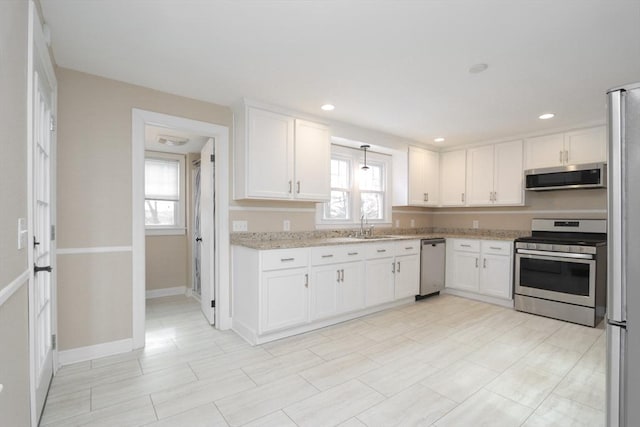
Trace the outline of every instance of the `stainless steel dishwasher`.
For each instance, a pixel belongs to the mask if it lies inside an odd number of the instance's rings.
[[[425,297],[443,290],[445,286],[445,238],[435,238],[433,239],[423,239],[421,242],[420,287],[420,295],[415,296],[417,300]]]

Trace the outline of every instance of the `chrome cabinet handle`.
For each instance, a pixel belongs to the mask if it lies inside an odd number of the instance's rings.
[[[290,262],[295,260],[295,258],[281,258],[281,262]]]
[[[378,253],[382,253],[386,252],[386,249],[377,249],[377,250]]]
[[[307,274],[305,274],[305,288],[308,288],[309,284],[309,275]]]
[[[563,161],[563,152],[562,150],[558,153],[560,154],[559,159],[559,160],[562,165]]]
[[[301,185],[299,180],[298,182],[297,180],[297,192],[299,195],[300,191]]]
[[[565,150],[565,163],[568,163],[569,160],[568,155],[569,155],[568,150]]]
[[[471,245],[467,244],[460,244],[461,247],[469,247],[470,249]]]
[[[465,193],[461,193],[461,202],[464,203],[465,201]]]
[[[332,258],[333,256],[333,254],[326,254],[328,255],[323,255],[320,257],[325,258]]]
[[[414,248],[412,247],[405,247],[405,250],[411,250]]]
[[[335,271],[337,272],[337,282],[340,282],[340,276],[341,278],[340,274],[340,270]]]
[[[479,266],[478,261],[479,263],[479,259],[477,258],[475,258],[475,267],[478,268]]]
[[[344,269],[341,269],[341,282],[344,282]]]
[[[497,192],[494,191],[493,194],[493,200],[494,202],[497,201]]]
[[[396,271],[395,270],[395,262],[392,262],[392,272],[394,275]]]
[[[423,193],[423,201],[426,202],[427,202],[427,193]]]
[[[358,255],[358,252],[349,252],[348,255],[351,256]]]
[[[483,261],[483,268],[487,269],[485,268],[487,268],[486,263],[487,265],[486,258],[484,258]]]
[[[292,191],[292,182],[290,179],[288,182],[289,187],[289,191],[288,191],[291,195]]]
[[[399,274],[401,271],[401,263],[399,262],[397,262],[397,270],[396,270]]]
[[[502,250],[502,248],[493,246],[490,246],[490,249],[497,250]]]

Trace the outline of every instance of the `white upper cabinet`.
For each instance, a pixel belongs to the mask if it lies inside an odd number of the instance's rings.
[[[417,147],[410,146],[408,157],[408,205],[413,206],[437,206],[439,202],[439,153],[427,150]]]
[[[603,162],[607,162],[607,149],[606,130],[604,126],[597,127],[527,139],[525,145],[525,169],[532,169],[577,164]]]
[[[606,162],[608,150],[607,147],[606,126],[599,127],[569,132],[565,134],[565,149],[567,152],[567,164],[577,164],[601,162]]]
[[[466,202],[466,150],[448,151],[440,154],[440,185],[441,183],[440,200],[442,206],[464,206]]]
[[[328,127],[320,124],[298,119],[289,115],[245,104],[235,117],[234,172],[234,199],[256,199],[326,201],[330,196],[330,135]]]
[[[467,206],[516,205],[523,205],[523,148],[522,141],[515,141],[467,149]]]

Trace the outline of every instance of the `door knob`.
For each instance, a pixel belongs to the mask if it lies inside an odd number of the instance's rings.
[[[197,241],[195,242],[201,242],[202,240],[202,238],[201,237],[197,237],[195,240]]]

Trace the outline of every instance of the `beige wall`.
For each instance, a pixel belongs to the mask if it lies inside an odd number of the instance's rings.
[[[190,265],[187,260],[187,235],[178,235],[172,236],[168,236],[146,236],[145,268],[146,274],[146,290],[154,290],[168,288],[179,287],[188,285],[188,275],[187,266]]]
[[[27,249],[17,250],[17,228],[18,218],[27,218],[27,42],[28,3],[24,1],[0,1],[0,207],[0,292],[9,290],[8,286],[27,270]],[[17,289],[0,307],[0,382],[5,388],[0,394],[0,426],[28,426],[30,417],[29,390],[28,295],[28,280],[17,284]]]
[[[456,228],[472,228],[473,220],[479,220],[479,229],[529,230],[532,218],[606,218],[607,198],[606,189],[596,189],[592,190],[572,190],[537,192],[526,192],[526,206],[518,207],[431,209],[433,227]]]
[[[58,68],[58,200],[58,247],[62,249],[126,246],[132,245],[132,229],[131,122],[132,108],[136,108],[218,124],[231,128],[232,114],[229,108],[148,89],[62,68]],[[69,317],[59,320],[59,341],[61,350],[92,345],[132,337],[131,296],[132,292],[131,271],[131,251],[118,253],[99,253],[91,255],[58,255],[59,270],[58,283],[59,298],[58,312]],[[83,270],[84,262],[92,262],[91,270]]]

